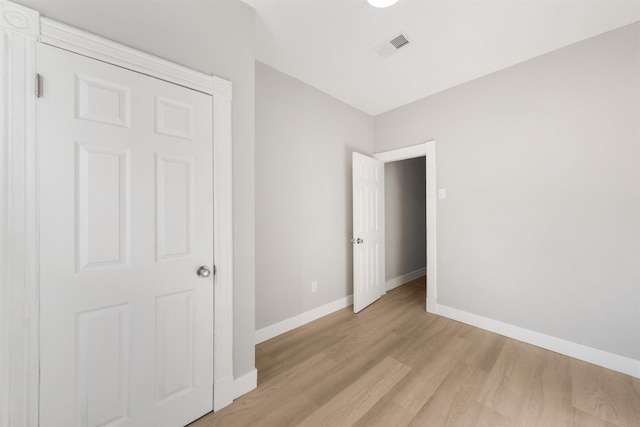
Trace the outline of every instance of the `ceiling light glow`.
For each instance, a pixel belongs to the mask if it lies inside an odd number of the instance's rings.
[[[370,5],[375,7],[380,8],[388,7],[396,3],[399,0],[367,0]]]

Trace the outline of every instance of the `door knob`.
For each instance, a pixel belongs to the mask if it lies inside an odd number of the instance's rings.
[[[209,277],[211,273],[210,269],[206,266],[202,266],[198,268],[197,272],[197,276],[201,278],[205,278]]]
[[[357,238],[353,238],[352,237],[351,242],[355,244],[360,244],[364,242],[363,239],[359,238],[355,239]]]

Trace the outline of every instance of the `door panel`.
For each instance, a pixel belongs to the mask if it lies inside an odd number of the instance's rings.
[[[77,242],[76,247],[78,271],[92,268],[126,264],[129,260],[128,243],[131,239],[129,225],[130,221],[129,214],[130,209],[129,152],[124,150],[77,143],[75,160],[76,166],[76,230]]]
[[[157,400],[162,401],[183,393],[193,390],[195,381],[194,374],[194,303],[192,290],[179,293],[161,296],[156,299],[156,359]]]
[[[86,311],[77,315],[76,326],[76,346],[75,350],[76,364],[76,406],[78,425],[113,425],[128,420],[130,416],[130,337],[130,327],[129,304]]]
[[[113,82],[77,74],[75,76],[76,117],[79,119],[93,121],[103,124],[130,127],[131,95],[131,87],[119,85]]]
[[[156,231],[157,255],[159,261],[183,256],[187,256],[191,254],[192,229],[193,225],[192,212],[193,199],[192,178],[193,160],[187,159],[172,158],[156,156],[156,183],[157,216]]]
[[[195,274],[199,266],[213,263],[212,122],[212,97],[204,94],[43,44],[39,55],[46,92],[38,102],[41,185],[41,387],[40,406],[41,426],[182,426],[213,409],[213,278],[200,278]]]
[[[382,163],[377,160],[358,153],[353,153],[353,249],[354,271],[354,313],[360,311],[378,299],[383,294],[384,284],[384,235],[383,212],[383,174]]]

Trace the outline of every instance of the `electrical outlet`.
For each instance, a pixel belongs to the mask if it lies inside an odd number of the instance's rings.
[[[313,283],[312,281],[311,288],[311,292],[313,293],[317,292],[317,283],[315,280]]]

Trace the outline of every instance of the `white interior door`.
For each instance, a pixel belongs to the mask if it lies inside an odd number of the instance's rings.
[[[213,409],[213,276],[201,277],[196,274],[200,266],[213,266],[212,119],[212,97],[204,94],[43,44],[39,56],[44,84],[43,96],[38,102],[40,160],[41,252],[41,373],[40,406],[41,426],[69,427],[74,426],[182,426]]]
[[[383,175],[383,165],[380,161],[358,153],[353,153],[352,161],[353,185],[353,278],[354,313],[360,311],[381,297],[384,287],[384,233],[383,210],[384,206],[383,193],[384,186]]]

